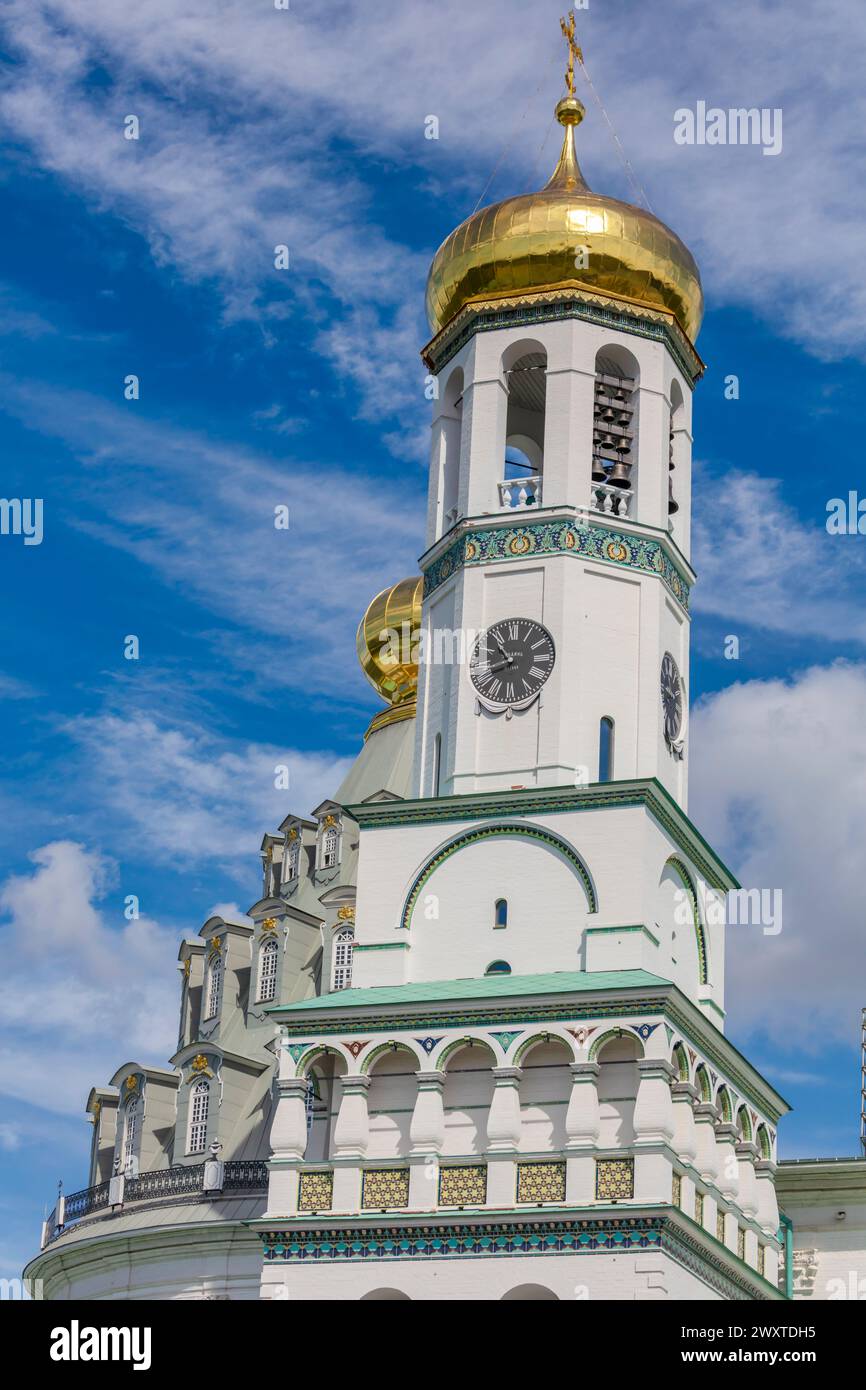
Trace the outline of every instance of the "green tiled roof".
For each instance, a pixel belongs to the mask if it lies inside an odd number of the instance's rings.
[[[621,989],[642,989],[668,985],[669,981],[640,969],[632,970],[592,972],[564,972],[517,976],[496,975],[487,977],[408,983],[404,985],[346,989],[285,1005],[269,1005],[266,1011],[293,1014],[320,1010],[415,1004],[424,1002],[513,997],[511,996],[563,994]]]

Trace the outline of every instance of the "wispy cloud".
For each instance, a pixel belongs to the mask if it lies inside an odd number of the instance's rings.
[[[827,534],[825,511],[809,523],[803,521],[786,497],[782,480],[739,469],[716,475],[704,467],[696,471],[693,558],[700,580],[695,590],[695,612],[730,619],[734,633],[753,627],[802,639],[816,638],[850,644],[866,642],[866,618],[861,597],[866,577],[866,551],[852,538]]]
[[[0,110],[19,143],[98,207],[115,213],[146,235],[155,257],[191,278],[219,284],[227,317],[252,315],[278,323],[285,294],[315,296],[316,282],[349,311],[346,336],[370,314],[390,342],[389,360],[397,361],[404,345],[399,305],[419,303],[424,261],[406,249],[409,239],[382,231],[350,154],[385,163],[392,175],[448,190],[447,221],[429,232],[437,240],[470,209],[507,142],[508,156],[491,196],[537,183],[539,145],[559,82],[561,43],[554,15],[529,23],[521,0],[474,6],[443,0],[433,16],[410,5],[346,3],[336,24],[332,13],[252,7],[240,0],[153,0],[145,9],[96,0],[83,9],[77,0],[9,0],[4,9],[17,64]],[[862,196],[851,176],[851,153],[863,127],[866,98],[849,55],[864,22],[858,0],[827,0],[818,13],[767,0],[739,0],[708,10],[695,26],[691,0],[671,0],[662,11],[630,6],[628,20],[586,13],[583,38],[589,68],[656,208],[698,251],[714,299],[751,308],[821,355],[863,351],[866,295],[861,269]],[[781,108],[784,118],[784,152],[770,160],[753,147],[674,144],[674,110],[699,100],[712,105]],[[633,198],[591,97],[590,115],[581,138],[593,183]],[[275,288],[272,247],[289,241],[300,273]],[[131,111],[141,119],[141,140],[123,141],[121,121]],[[439,116],[441,140],[424,141],[424,118]],[[319,341],[327,351],[344,340],[326,332]]]
[[[816,667],[790,680],[748,681],[701,701],[691,716],[691,812],[701,830],[732,866],[745,888],[782,889],[782,929],[779,935],[763,935],[760,926],[734,926],[727,931],[727,1000],[734,1024],[749,1031],[765,1032],[781,1047],[815,1055],[830,1041],[850,1041],[855,1037],[864,977],[864,915],[861,876],[862,827],[866,818],[866,665],[840,662],[829,667]]]

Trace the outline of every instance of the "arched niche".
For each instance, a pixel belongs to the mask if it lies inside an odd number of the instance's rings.
[[[638,1063],[643,1056],[643,1048],[638,1037],[623,1030],[602,1038],[592,1058],[599,1064],[598,1088],[600,1129],[598,1143],[599,1148],[627,1147],[634,1142],[634,1112],[639,1083]]]
[[[438,1069],[444,1072],[443,1100],[445,1131],[443,1155],[480,1155],[485,1152],[487,1141],[487,1121],[493,1097],[494,1083],[492,1069],[497,1063],[495,1052],[485,1043],[476,1039],[466,1039],[451,1045],[438,1063]]]
[[[515,1065],[521,1066],[520,1095],[521,1124],[520,1151],[525,1152],[557,1152],[566,1145],[565,1120],[573,1084],[570,1065],[574,1060],[574,1050],[561,1038],[551,1035],[527,1040],[515,1058]]]
[[[401,1044],[387,1044],[372,1054],[365,1070],[370,1077],[370,1085],[367,1094],[369,1125],[368,1159],[381,1159],[405,1157],[410,1151],[410,1126],[417,1093],[417,1073],[420,1062],[412,1049]]]
[[[500,1301],[560,1301],[558,1295],[548,1288],[539,1284],[523,1284],[512,1289],[505,1293]]]

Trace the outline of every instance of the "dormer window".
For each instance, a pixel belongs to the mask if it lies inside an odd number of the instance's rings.
[[[296,829],[289,832],[288,848],[286,858],[286,881],[291,882],[298,878],[300,858],[300,838]]]
[[[122,1171],[128,1176],[133,1175],[137,1154],[137,1148],[140,1102],[140,1097],[134,1096],[125,1106],[122,1154]]]
[[[220,1010],[222,989],[223,969],[222,960],[218,952],[214,952],[209,958],[207,971],[205,1020],[209,1020],[216,1017]]]
[[[328,815],[321,823],[319,842],[318,865],[320,870],[332,869],[338,866],[340,861],[340,852],[341,830],[340,823],[334,815]]]
[[[258,1001],[263,1003],[274,1001],[277,982],[278,942],[272,937],[261,945],[259,953],[258,974]]]
[[[193,1086],[190,1100],[187,1153],[192,1154],[204,1153],[206,1147],[210,1091],[209,1081],[202,1079]]]
[[[333,971],[333,991],[339,990],[351,987],[352,973],[352,959],[354,944],[354,929],[350,927],[343,927],[336,934],[334,938]]]

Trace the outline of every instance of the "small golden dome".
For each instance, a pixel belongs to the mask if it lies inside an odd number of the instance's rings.
[[[703,311],[703,298],[698,268],[689,250],[669,228],[647,210],[589,191],[575,154],[574,130],[584,116],[583,104],[571,95],[559,102],[555,114],[565,130],[560,158],[551,179],[540,192],[513,197],[475,212],[444,241],[433,261],[427,283],[427,311],[434,334],[439,331],[468,303],[551,289],[584,288],[672,312],[692,343],[698,335]]]
[[[362,670],[376,691],[393,707],[402,707],[416,700],[418,666],[416,657],[420,631],[423,588],[423,577],[414,577],[403,580],[378,594],[370,603],[358,627],[356,641],[358,657]]]

